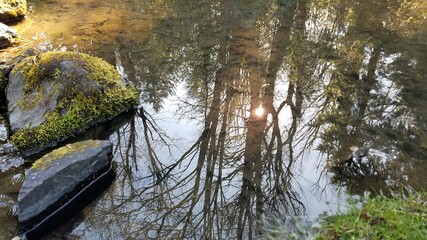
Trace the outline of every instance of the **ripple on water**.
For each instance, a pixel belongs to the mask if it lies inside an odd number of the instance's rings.
[[[0,224],[1,222],[2,226],[0,229],[0,239],[11,239],[16,235],[18,231],[17,218],[18,210],[14,196],[3,194],[0,193]]]
[[[0,155],[0,202],[2,202],[2,196],[17,196],[20,188],[23,182],[25,175],[25,170],[23,166],[24,161],[21,157],[13,156],[7,154],[5,155]]]
[[[6,214],[9,216],[17,216],[18,212],[18,208],[17,207],[16,202],[12,196],[10,196],[3,194],[0,193],[0,208],[7,210],[8,213]]]
[[[24,161],[24,159],[18,155],[17,151],[18,151],[14,145],[9,143],[7,143],[0,146],[0,172],[4,172],[8,171],[13,168],[23,165]]]

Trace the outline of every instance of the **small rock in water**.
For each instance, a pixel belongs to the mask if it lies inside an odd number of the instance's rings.
[[[353,152],[353,156],[357,158],[361,158],[367,156],[369,151],[369,149],[362,147],[353,146],[350,148]]]

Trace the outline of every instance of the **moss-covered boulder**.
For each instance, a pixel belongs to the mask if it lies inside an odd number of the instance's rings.
[[[11,71],[9,78],[9,83],[6,89],[6,96],[8,100],[9,121],[12,135],[11,139],[25,156],[36,153],[45,148],[54,146],[58,143],[83,131],[94,125],[110,119],[125,111],[133,108],[138,102],[138,94],[136,89],[127,85],[113,66],[101,59],[80,53],[70,52],[49,52],[26,58]]]
[[[0,2],[0,22],[6,23],[18,21],[24,18],[27,12],[27,1],[25,0],[3,0],[1,1]]]

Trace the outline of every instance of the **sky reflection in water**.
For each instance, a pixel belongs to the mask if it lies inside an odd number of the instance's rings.
[[[427,100],[426,67],[426,3],[419,1],[396,3],[369,1],[357,4],[350,1],[197,1],[181,3],[177,1],[35,1],[28,20],[17,26],[37,49],[82,51],[105,59],[114,65],[120,59],[126,74],[142,91],[141,107],[134,118],[109,138],[115,143],[114,159],[117,164],[118,178],[111,188],[64,231],[85,239],[164,238],[250,238],[259,234],[258,221],[263,214],[274,215],[286,219],[294,215],[308,215],[311,220],[323,211],[335,210],[347,193],[363,195],[367,191],[374,193],[407,185],[419,190],[426,186],[424,170],[427,151],[426,122],[427,112],[424,107]],[[375,174],[352,172],[342,168],[351,155],[353,146],[370,148],[369,161],[376,170]],[[263,107],[265,114],[256,115],[259,105]],[[340,194],[340,188],[348,192]]]

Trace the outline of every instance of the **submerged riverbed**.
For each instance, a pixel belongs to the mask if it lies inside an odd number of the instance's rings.
[[[397,190],[404,186],[420,190],[427,186],[425,174],[427,154],[427,73],[425,69],[427,62],[427,6],[423,1],[367,2],[359,3],[340,1],[191,1],[89,0],[35,0],[30,2],[30,11],[26,20],[14,26],[23,37],[22,45],[1,53],[3,59],[28,47],[38,50],[78,51],[101,57],[112,64],[141,90],[141,104],[134,116],[112,128],[113,132],[108,138],[113,142],[117,179],[104,194],[73,219],[47,237],[54,240],[65,236],[71,239],[232,239],[237,238],[250,239],[259,235],[259,219],[263,216],[275,216],[287,222],[297,215],[312,221],[324,211],[332,213],[343,207],[348,196]],[[29,164],[19,157],[6,156],[0,159],[0,223],[0,238],[11,239],[18,231],[14,202]],[[374,171],[351,174],[334,171],[334,167],[350,159],[355,149],[370,149],[365,159]],[[94,137],[102,135],[94,129]]]

